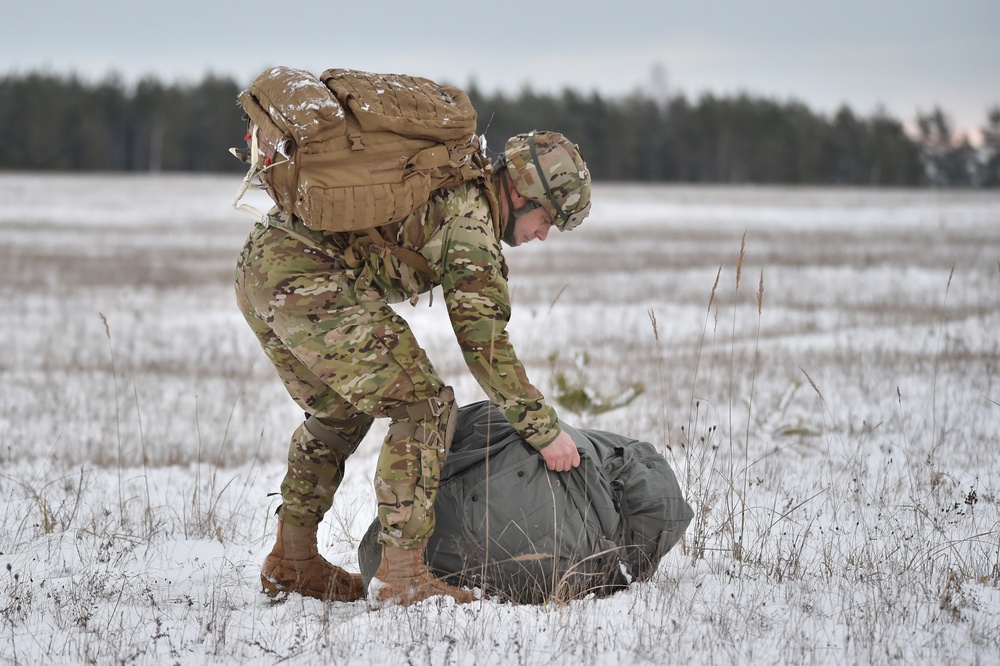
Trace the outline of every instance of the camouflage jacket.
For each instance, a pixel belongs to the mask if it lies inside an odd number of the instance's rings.
[[[531,383],[509,340],[506,330],[511,314],[506,267],[486,196],[475,181],[449,189],[435,191],[428,202],[402,221],[378,229],[383,237],[420,253],[430,265],[433,277],[424,276],[386,252],[370,251],[363,233],[346,232],[336,233],[310,231],[299,219],[275,209],[268,217],[268,225],[282,228],[328,254],[343,258],[345,265],[357,271],[356,289],[359,293],[372,288],[389,303],[401,302],[441,285],[452,326],[468,367],[482,388],[522,438],[539,450],[550,443],[560,432],[555,411]]]

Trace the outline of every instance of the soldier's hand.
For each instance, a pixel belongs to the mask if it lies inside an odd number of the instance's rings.
[[[549,444],[541,450],[541,454],[549,470],[561,472],[580,466],[580,456],[576,446],[571,437],[564,430]]]

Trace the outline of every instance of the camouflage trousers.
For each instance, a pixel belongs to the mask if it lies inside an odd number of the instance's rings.
[[[237,264],[235,282],[238,305],[294,401],[306,412],[319,418],[320,430],[332,435],[332,444],[317,436],[308,419],[293,432],[289,448],[287,472],[281,486],[282,520],[297,526],[316,526],[331,507],[335,493],[343,480],[346,458],[369,430],[375,417],[393,418],[377,462],[374,484],[383,543],[409,549],[427,539],[434,529],[433,504],[446,451],[445,423],[456,411],[439,398],[448,392],[406,323],[373,288],[360,284],[358,271],[278,229],[258,225],[249,237]]]

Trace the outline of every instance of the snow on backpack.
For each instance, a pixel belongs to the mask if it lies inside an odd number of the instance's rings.
[[[581,452],[581,466],[563,473],[547,471],[540,455],[514,431],[496,407],[481,401],[461,408],[451,449],[445,463],[435,504],[436,525],[425,552],[430,570],[450,584],[481,587],[489,595],[521,603],[606,595],[653,576],[662,557],[678,542],[694,516],[665,457],[650,444],[603,431],[576,429],[561,423]],[[360,543],[358,555],[361,572],[367,586],[381,559],[380,524],[375,519]]]
[[[307,71],[278,66],[264,71],[239,97],[248,122],[248,152],[231,151],[251,166],[233,206],[256,213],[250,206],[238,204],[247,188],[257,179],[281,210],[295,214],[311,229],[330,232],[366,230],[400,220],[424,204],[433,190],[484,177],[492,170],[476,132],[476,113],[466,92],[425,79],[406,75],[368,73],[345,69],[328,69],[318,78]]]

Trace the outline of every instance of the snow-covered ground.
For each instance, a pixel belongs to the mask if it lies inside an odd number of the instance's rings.
[[[288,436],[300,418],[233,304],[231,269],[251,221],[229,208],[238,177],[0,175],[0,663],[618,664],[623,663],[1000,663],[1000,370],[1000,192],[832,189],[596,186],[592,219],[577,231],[507,252],[514,303],[513,340],[537,385],[551,393],[555,372],[569,376],[596,394],[613,397],[640,383],[646,390],[628,406],[597,416],[560,411],[566,421],[648,440],[665,452],[697,513],[683,544],[665,557],[655,578],[609,598],[538,607],[488,601],[461,608],[436,601],[369,613],[364,603],[328,604],[296,597],[276,604],[259,592],[258,568],[273,539],[274,515]],[[357,567],[356,547],[375,511],[370,481],[384,424],[378,424],[349,465],[345,484],[320,532],[322,551],[339,565]],[[400,308],[463,404],[484,397],[461,363],[439,294]]]

